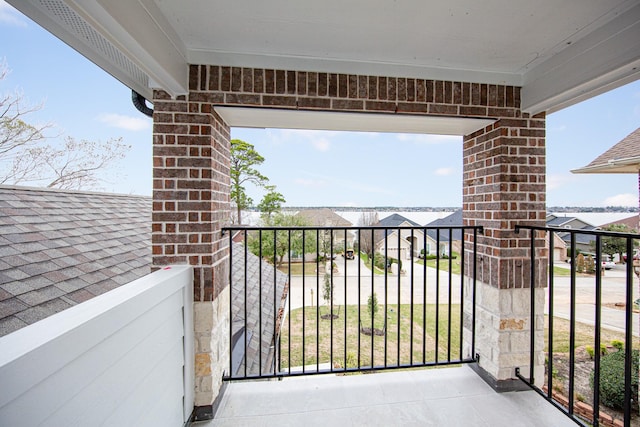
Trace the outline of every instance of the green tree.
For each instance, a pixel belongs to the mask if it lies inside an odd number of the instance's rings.
[[[305,230],[295,229],[298,227],[303,227],[308,225],[304,218],[295,215],[280,213],[280,212],[268,217],[263,218],[263,225],[266,227],[281,227],[286,229],[264,230],[261,233],[255,232],[250,235],[248,240],[249,248],[254,255],[261,255],[268,260],[274,261],[278,266],[282,264],[284,257],[289,251],[303,254],[316,251],[316,235],[315,230]]]
[[[602,243],[602,252],[612,257],[616,254],[618,254],[621,261],[623,259],[623,255],[626,251],[626,239],[622,237],[604,237],[601,239]],[[635,233],[637,231],[623,224],[611,224],[603,228],[604,231],[627,233]],[[595,251],[595,242],[592,245]],[[637,242],[634,239],[634,246]]]
[[[324,280],[323,293],[322,295],[326,305],[329,305],[331,299],[332,291],[332,283],[331,276],[329,273],[325,273],[324,276]]]
[[[262,201],[258,204],[258,208],[262,213],[262,215],[266,215],[269,219],[275,213],[280,211],[283,203],[287,202],[284,197],[281,193],[276,191],[276,185],[264,185],[267,192],[263,197]]]
[[[260,173],[255,167],[260,165],[264,162],[264,158],[256,151],[254,145],[238,139],[233,139],[231,142],[231,163],[230,167],[231,185],[230,197],[233,202],[235,202],[237,210],[237,222],[241,225],[241,212],[252,205],[253,201],[246,193],[245,183],[252,183],[257,186],[262,187],[268,182],[268,178]]]

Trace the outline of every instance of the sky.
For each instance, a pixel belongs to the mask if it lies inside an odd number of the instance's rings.
[[[311,130],[252,129],[232,128],[232,137],[252,143],[265,160],[259,169],[284,196],[288,206],[356,206],[459,207],[462,203],[462,138],[453,136],[315,131]],[[98,190],[128,194],[152,195],[152,121],[134,108],[129,89],[59,40],[0,0],[0,59],[11,72],[0,84],[0,94],[18,91],[32,104],[42,104],[42,108],[27,118],[32,123],[52,123],[55,127],[54,143],[65,135],[80,139],[107,141],[112,138],[120,138],[132,148],[114,171],[108,171]],[[570,170],[584,166],[640,126],[640,80],[627,85],[547,116],[547,206],[638,206],[638,178],[635,174],[617,175],[571,175]],[[263,195],[262,189],[248,188],[249,194],[257,204]]]

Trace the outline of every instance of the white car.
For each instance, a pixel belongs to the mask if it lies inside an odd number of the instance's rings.
[[[606,270],[609,270],[614,268],[616,264],[612,261],[602,261],[601,263],[603,268]]]

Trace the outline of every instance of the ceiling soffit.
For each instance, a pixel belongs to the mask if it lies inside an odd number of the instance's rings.
[[[480,3],[474,0],[453,0],[446,2],[363,0],[346,5],[338,0],[314,2],[279,0],[260,2],[220,0],[192,0],[187,4],[174,0],[8,0],[17,8],[128,86],[151,99],[151,88],[162,88],[174,96],[188,92],[188,63],[374,75],[384,75],[522,86],[522,109],[528,112],[552,112],[639,78],[640,68],[640,2],[636,0],[568,0],[561,2],[553,0],[494,0]]]

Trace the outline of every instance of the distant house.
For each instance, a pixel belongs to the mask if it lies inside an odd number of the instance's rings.
[[[639,228],[640,219],[638,214],[612,222],[604,224],[599,227],[603,229],[609,226],[614,225],[624,225],[633,230],[638,230]]]
[[[321,227],[351,227],[352,223],[340,216],[330,209],[326,208],[318,209],[305,209],[298,212],[296,216],[304,218],[310,226]],[[328,231],[320,233],[320,251],[329,254],[331,250],[330,246],[333,242],[333,254],[341,252],[345,249],[352,248],[356,236],[354,232],[350,230],[333,230],[333,240],[331,240],[331,235]]]
[[[567,229],[591,231],[599,229],[598,228],[577,217],[560,216],[552,214],[548,214],[546,220],[547,227],[548,226],[558,227]],[[594,251],[595,236],[584,234],[575,234],[575,243],[577,251],[590,253]],[[560,239],[565,242],[566,248],[570,248],[571,240],[571,236],[569,232],[564,233],[558,230],[557,234]],[[557,252],[561,252],[559,248]]]
[[[425,247],[425,237],[428,241],[430,238],[424,234],[423,230],[397,229],[399,227],[421,227],[421,225],[398,214],[393,214],[379,221],[375,226],[382,227],[390,227],[386,230],[382,230],[375,234],[374,250],[381,254],[385,254],[389,257],[399,259],[410,259],[412,256],[416,258]],[[429,241],[426,245],[429,246]]]
[[[449,230],[442,230],[428,229],[426,234],[430,237],[428,244],[433,241],[433,247],[429,246],[426,250],[426,254],[448,254],[450,247],[452,252],[460,253],[462,249],[463,234],[462,229],[452,229],[450,234]],[[431,222],[425,225],[431,227],[458,227],[463,225],[463,219],[462,210],[460,209],[445,217]]]

